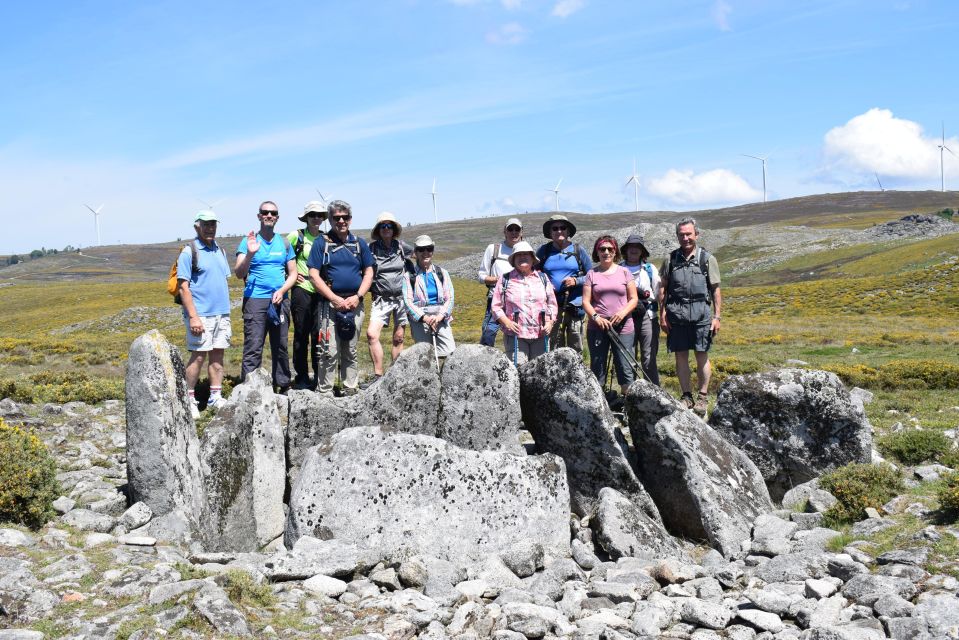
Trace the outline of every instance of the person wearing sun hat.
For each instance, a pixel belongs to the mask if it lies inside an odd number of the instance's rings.
[[[487,301],[487,307],[483,322],[480,343],[486,346],[495,346],[496,335],[500,327],[491,311],[492,291],[497,282],[514,267],[509,263],[509,258],[513,250],[513,246],[523,238],[523,226],[520,218],[510,217],[503,226],[504,240],[500,243],[492,243],[488,245],[483,255],[478,273],[479,281],[486,285],[488,290]]]
[[[432,343],[435,336],[438,357],[445,357],[450,355],[456,347],[451,328],[454,293],[451,277],[446,270],[433,263],[434,243],[429,235],[419,235],[414,242],[414,253],[416,262],[411,273],[407,273],[403,281],[403,296],[410,323],[413,338],[416,343]]]
[[[547,347],[546,340],[557,317],[557,305],[553,288],[546,276],[534,269],[539,262],[532,247],[528,242],[520,241],[513,245],[509,261],[513,269],[499,279],[494,287],[491,299],[491,310],[504,333],[504,350],[511,358],[522,353],[527,361],[543,354]]]
[[[658,270],[649,260],[650,254],[641,235],[631,234],[622,246],[624,261],[620,264],[630,270],[636,283],[638,298],[638,304],[632,315],[634,321],[636,340],[634,346],[634,356],[640,363],[646,378],[655,385],[660,384],[657,360],[660,331],[658,319],[658,301],[660,286],[660,278]]]
[[[307,262],[314,240],[321,235],[320,224],[327,219],[327,209],[321,201],[310,201],[305,205],[303,214],[297,218],[307,226],[287,234],[287,240],[294,250],[297,274],[296,285],[291,291],[291,314],[294,331],[293,346],[294,389],[315,389],[315,379],[319,369],[319,358],[317,350],[317,314],[321,297],[309,277]],[[312,364],[313,378],[310,373],[310,364]]]
[[[373,367],[373,379],[359,386],[364,389],[384,375],[384,354],[380,339],[381,330],[393,323],[391,358],[394,362],[403,349],[406,327],[408,320],[403,299],[403,281],[405,277],[407,260],[412,257],[413,248],[401,240],[402,227],[392,212],[384,211],[378,217],[370,234],[371,239],[370,250],[375,261],[373,282],[371,286],[372,302],[366,335]]]
[[[560,214],[552,214],[543,225],[543,235],[551,241],[541,245],[537,251],[536,255],[540,262],[542,271],[548,276],[554,288],[559,308],[558,318],[553,327],[550,339],[554,346],[568,346],[581,353],[583,348],[582,342],[583,322],[582,292],[586,274],[592,269],[593,264],[585,249],[577,243],[570,241],[576,232],[576,225],[565,216]]]

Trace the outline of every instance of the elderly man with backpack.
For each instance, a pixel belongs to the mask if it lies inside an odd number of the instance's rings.
[[[225,254],[215,239],[218,221],[214,211],[204,210],[196,214],[194,224],[197,237],[181,250],[176,265],[176,292],[174,300],[183,305],[183,315],[186,326],[186,344],[190,354],[185,371],[188,393],[194,418],[199,415],[199,408],[194,396],[201,369],[208,354],[208,374],[211,393],[206,407],[215,407],[221,400],[224,355],[225,349],[229,347],[232,335],[228,281],[230,270]]]
[[[586,275],[593,266],[592,260],[584,248],[570,239],[576,234],[576,227],[565,215],[553,214],[543,225],[543,235],[552,241],[540,246],[536,253],[541,269],[549,278],[554,288],[559,310],[557,320],[552,329],[550,340],[553,346],[568,346],[581,353],[583,349],[582,341],[584,312],[582,306],[582,291]]]
[[[321,232],[320,225],[328,216],[325,204],[318,201],[310,201],[305,205],[303,214],[298,219],[307,226],[287,234],[287,241],[293,246],[297,269],[296,285],[291,292],[291,307],[294,332],[293,345],[293,367],[295,374],[293,389],[311,389],[316,387],[315,380],[310,377],[310,362],[315,377],[319,372],[319,358],[317,350],[317,314],[321,297],[310,279],[307,260],[314,242]]]
[[[496,336],[500,328],[492,309],[493,289],[502,278],[513,269],[510,259],[515,245],[523,239],[522,228],[522,223],[518,218],[512,217],[507,220],[503,230],[504,234],[503,242],[489,244],[484,252],[478,274],[479,281],[487,286],[487,300],[486,311],[483,322],[480,344],[487,346],[495,346]]]
[[[662,286],[660,291],[659,318],[662,330],[667,333],[667,349],[675,353],[677,374],[682,392],[682,403],[704,417],[708,407],[708,392],[711,370],[708,354],[713,337],[719,332],[722,303],[719,268],[715,257],[697,245],[699,229],[694,219],[687,217],[676,224],[676,232],[680,247],[672,251],[660,269]],[[697,365],[698,397],[693,401],[689,360],[689,350],[694,351]]]
[[[319,311],[318,332],[319,368],[317,391],[327,394],[332,393],[337,374],[339,374],[343,395],[352,395],[358,391],[357,343],[364,316],[363,298],[372,285],[374,259],[367,243],[350,232],[352,213],[350,205],[342,200],[333,200],[327,207],[331,230],[314,241],[307,263],[310,279],[322,297]]]

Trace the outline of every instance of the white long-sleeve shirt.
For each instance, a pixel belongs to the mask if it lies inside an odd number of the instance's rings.
[[[482,261],[478,273],[478,280],[485,284],[485,277],[494,276],[499,280],[513,269],[509,262],[509,258],[514,249],[503,242],[501,243],[492,243],[488,245],[483,255]],[[492,255],[498,246],[499,250],[496,256]]]

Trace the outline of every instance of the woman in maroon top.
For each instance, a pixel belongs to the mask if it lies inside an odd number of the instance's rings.
[[[595,266],[587,273],[583,288],[583,308],[589,320],[587,331],[590,355],[590,368],[601,384],[605,386],[607,357],[612,347],[617,380],[623,396],[634,378],[634,373],[627,360],[627,354],[611,344],[608,332],[615,331],[626,350],[631,354],[635,337],[631,314],[638,302],[637,289],[631,272],[619,264],[621,256],[617,241],[608,234],[597,239],[594,245],[592,255]]]

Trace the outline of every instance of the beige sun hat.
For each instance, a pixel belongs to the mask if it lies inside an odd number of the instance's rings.
[[[397,220],[393,213],[388,211],[384,211],[379,214],[370,235],[371,239],[376,240],[380,240],[379,228],[382,223],[388,222],[392,223],[394,227],[394,238],[399,238],[402,232],[402,225]]]
[[[310,201],[305,205],[303,214],[298,219],[302,222],[307,222],[307,217],[309,213],[323,213],[322,221],[327,218],[327,208],[321,201]]]
[[[435,244],[430,236],[424,234],[417,237],[414,241],[414,248],[435,247]]]
[[[511,266],[516,267],[514,259],[518,254],[529,253],[533,256],[533,265],[534,267],[540,262],[536,255],[535,251],[529,242],[521,241],[513,245],[513,250],[508,259]]]
[[[551,238],[550,228],[553,223],[558,222],[565,223],[568,229],[568,233],[567,237],[570,238],[574,236],[576,232],[576,227],[565,215],[559,214],[552,214],[543,225],[543,234],[547,239]]]

